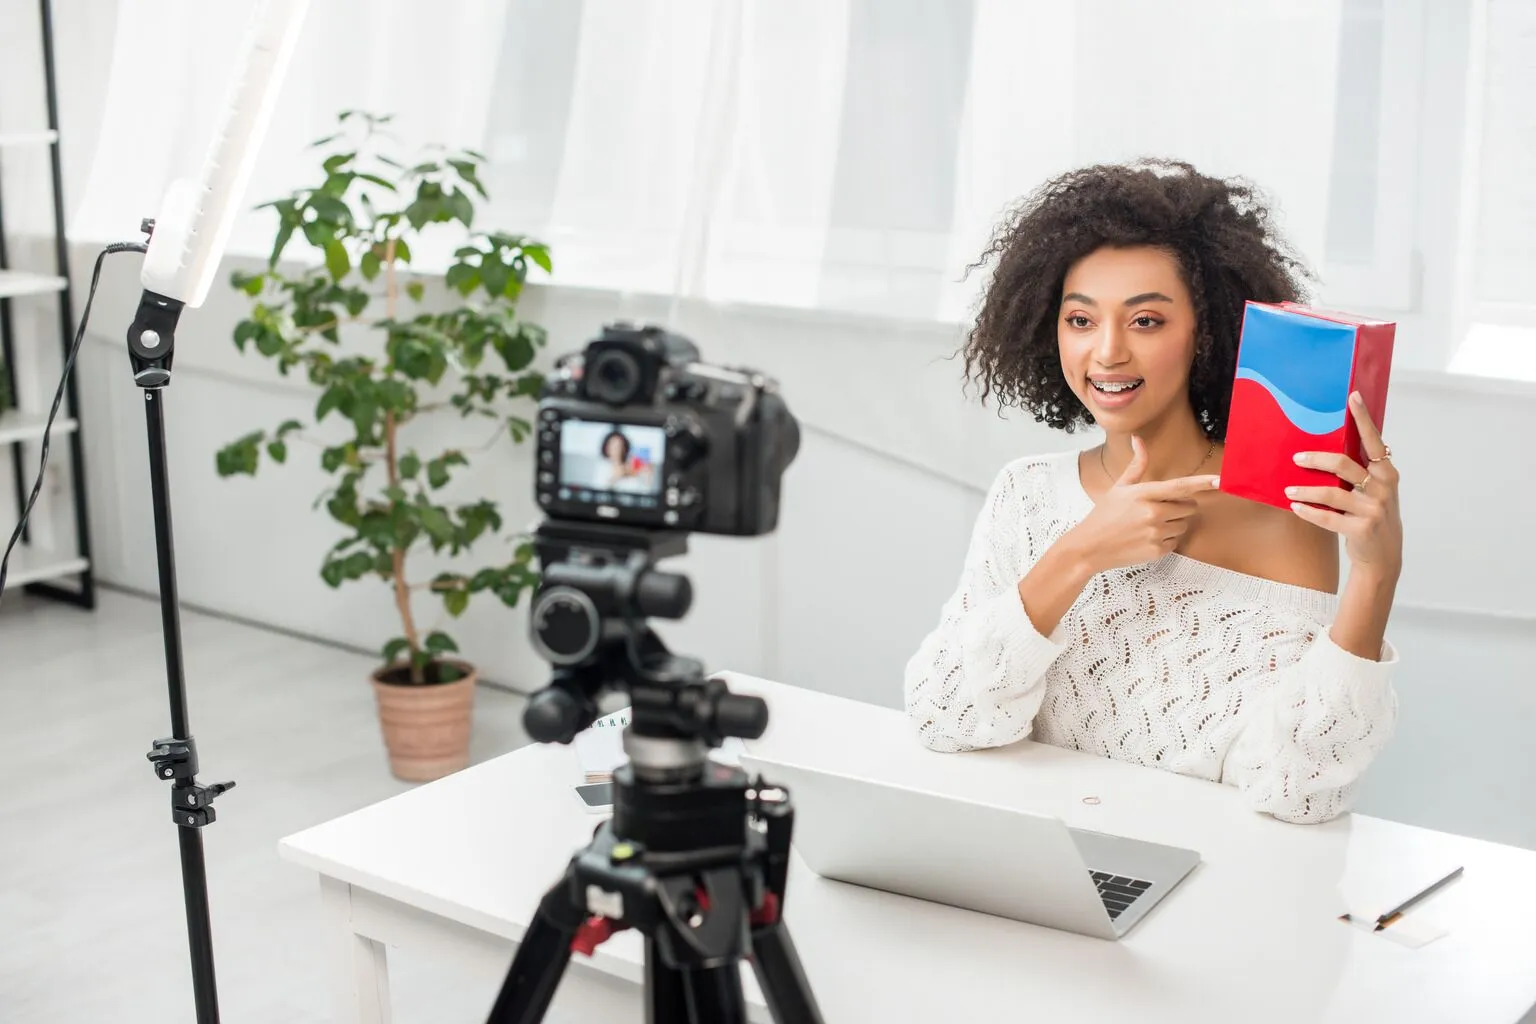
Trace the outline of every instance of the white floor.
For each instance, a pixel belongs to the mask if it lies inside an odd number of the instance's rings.
[[[176,829],[169,818],[169,786],[157,781],[145,756],[153,740],[170,734],[158,603],[105,591],[94,614],[9,593],[0,607],[0,955],[0,1020],[10,1024],[159,1024],[194,1020]],[[306,1024],[330,1020],[328,977],[318,930],[318,891],[313,875],[277,859],[280,837],[407,789],[388,773],[368,684],[371,658],[189,612],[184,621],[190,724],[198,744],[204,783],[235,779],[239,786],[219,799],[218,821],[204,830],[222,1019],[227,1024]],[[395,956],[390,963],[397,1024],[480,1021],[493,995],[454,976],[452,965],[416,963]],[[473,760],[496,756],[527,742],[520,723],[523,698],[483,687],[478,690]]]

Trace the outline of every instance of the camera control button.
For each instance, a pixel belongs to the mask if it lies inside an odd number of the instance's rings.
[[[667,525],[675,525],[679,519],[678,512],[671,510],[664,512],[663,519]]]
[[[539,457],[541,464],[548,466],[553,464],[554,460],[554,450],[547,448],[540,450]]]
[[[669,488],[666,492],[666,504],[670,507],[677,507],[680,502],[680,493],[678,488]]]
[[[555,474],[551,471],[541,471],[538,477],[539,483],[543,485],[552,485],[555,481]]]

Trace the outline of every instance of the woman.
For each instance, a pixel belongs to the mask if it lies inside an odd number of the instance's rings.
[[[600,486],[615,490],[643,490],[649,487],[651,478],[651,467],[647,465],[635,465],[630,462],[631,444],[625,434],[616,429],[604,436],[601,449],[605,460],[602,469],[603,477]]]
[[[1403,557],[1397,474],[1385,444],[1356,396],[1349,401],[1369,461],[1363,465],[1336,454],[1305,453],[1297,458],[1355,486],[1300,489],[1289,511],[1217,491],[1244,301],[1302,301],[1302,265],[1273,234],[1266,211],[1249,186],[1200,175],[1186,164],[1158,162],[1082,169],[1045,184],[1003,224],[982,261],[995,263],[992,281],[964,350],[967,374],[988,395],[1066,431],[1097,424],[1106,438],[1100,447],[1010,461],[993,481],[973,533],[957,589],[906,668],[905,706],[924,744],[939,751],[1002,746],[1024,737],[1235,785],[1250,807],[1288,821],[1318,823],[1347,810],[1353,786],[1394,730],[1397,702],[1388,676],[1398,657],[1384,636]],[[1339,536],[1352,565],[1340,595]]]

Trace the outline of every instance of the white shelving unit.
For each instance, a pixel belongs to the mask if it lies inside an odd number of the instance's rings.
[[[48,421],[45,413],[23,413],[12,410],[0,414],[0,444],[12,444],[22,442],[41,442]],[[54,422],[51,436],[55,438],[72,433],[77,427],[77,420],[59,415]]]
[[[33,273],[0,269],[0,298],[13,298],[62,292],[68,287],[68,280],[63,277],[50,276]],[[0,149],[4,149],[3,136],[0,136]]]
[[[7,589],[59,578],[88,571],[90,562],[86,559],[76,556],[55,554],[40,548],[19,544],[8,566],[6,583]]]
[[[0,500],[0,551],[9,539],[34,482],[49,410],[58,384],[54,376],[63,365],[75,331],[64,224],[57,93],[50,0],[39,0],[39,38],[45,82],[46,128],[0,131],[0,162],[48,160],[52,186],[52,266],[14,266],[4,217],[7,197],[0,194],[0,362],[10,383],[10,394],[0,392],[0,450],[9,464],[0,474],[0,486],[12,490],[13,501]],[[29,592],[93,609],[96,599],[91,563],[83,455],[76,388],[72,379],[50,433],[49,475],[22,539],[11,555],[5,583],[8,591],[26,587]],[[0,118],[25,124],[33,115],[31,111],[2,109]],[[73,529],[65,529],[65,505],[72,511]],[[51,348],[61,355],[57,361],[45,358]],[[0,109],[8,98],[0,95]]]

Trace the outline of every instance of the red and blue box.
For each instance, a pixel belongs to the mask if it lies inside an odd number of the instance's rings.
[[[1296,466],[1294,455],[1303,451],[1338,452],[1366,466],[1359,430],[1347,403],[1351,391],[1358,390],[1377,429],[1383,425],[1396,324],[1290,303],[1271,304],[1248,301],[1245,310],[1227,427],[1220,490],[1234,495],[1288,509],[1292,502],[1284,493],[1288,486],[1352,486],[1330,472]]]

